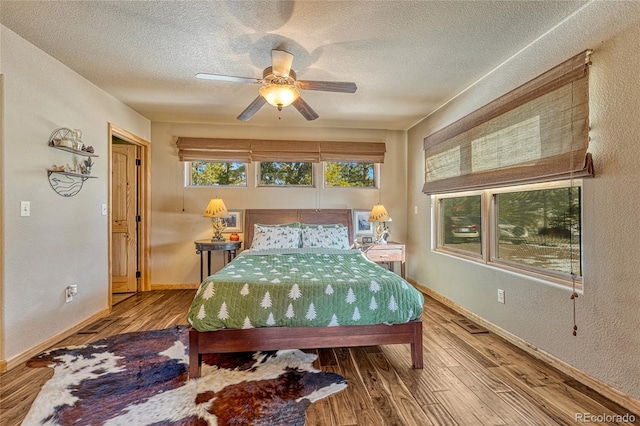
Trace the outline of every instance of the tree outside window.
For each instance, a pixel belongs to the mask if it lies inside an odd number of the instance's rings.
[[[312,173],[312,163],[308,162],[261,162],[259,165],[259,185],[266,186],[313,186]]]
[[[193,161],[189,163],[190,179],[189,185],[194,186],[246,186],[246,169],[244,163],[232,162],[219,162]]]
[[[533,267],[541,268],[568,274],[581,275],[581,230],[580,187],[565,187],[550,189],[503,193],[497,194],[498,230],[497,258]]]
[[[375,163],[344,162],[326,162],[324,166],[324,181],[325,187],[347,187],[376,188]]]

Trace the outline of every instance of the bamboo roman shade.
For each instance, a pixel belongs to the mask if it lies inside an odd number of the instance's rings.
[[[320,162],[320,143],[313,141],[273,141],[263,140],[261,141],[252,141],[251,146],[251,155],[252,161],[269,161],[292,162]]]
[[[191,138],[179,137],[176,143],[178,148],[178,156],[180,161],[248,162],[255,161],[301,162],[314,162],[327,161],[350,162],[383,163],[386,149],[384,142],[355,142],[321,141],[271,140],[217,139],[209,138]]]
[[[384,163],[385,143],[379,143],[343,142],[320,142],[321,152],[321,161],[349,162],[370,163]]]
[[[556,180],[593,175],[592,156],[588,153],[589,137],[588,73],[590,51],[586,51],[566,61],[509,93],[424,139],[425,163],[425,183],[422,192],[429,194]]]
[[[222,139],[189,138],[181,137],[176,142],[178,149],[178,156],[180,161],[203,161],[234,162],[251,162],[251,142],[246,140]]]

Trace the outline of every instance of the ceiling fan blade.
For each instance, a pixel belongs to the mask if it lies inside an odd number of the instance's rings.
[[[235,82],[244,83],[262,83],[264,80],[259,79],[244,77],[240,77],[224,75],[213,74],[203,73],[199,73],[195,76],[200,79],[223,81]]]
[[[280,77],[287,78],[290,72],[293,59],[293,55],[290,53],[285,51],[273,49],[271,52],[272,58],[272,72],[276,77]]]
[[[352,82],[344,82],[322,81],[296,81],[296,85],[299,89],[308,90],[326,91],[330,92],[351,93],[355,93],[357,89],[356,83]]]
[[[262,96],[258,96],[237,118],[238,120],[242,121],[246,121],[250,120],[253,116],[266,102],[266,101]]]
[[[309,121],[315,120],[319,117],[317,113],[299,96],[292,104],[301,114],[303,117]]]

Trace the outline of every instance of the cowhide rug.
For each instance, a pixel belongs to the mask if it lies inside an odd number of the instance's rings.
[[[31,367],[53,366],[54,376],[45,383],[22,425],[124,425],[128,426],[151,425],[304,425],[305,411],[311,403],[346,388],[346,382],[343,377],[333,373],[320,372],[312,367],[315,355],[296,350],[274,352],[212,355],[203,357],[202,376],[197,379],[188,380],[188,335],[185,326],[170,329],[120,334],[84,346],[55,349],[39,355],[28,362]]]

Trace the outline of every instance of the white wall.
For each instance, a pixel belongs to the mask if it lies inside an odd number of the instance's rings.
[[[59,333],[108,308],[108,292],[107,217],[101,215],[101,204],[108,203],[108,122],[112,123],[145,139],[150,138],[150,122],[120,102],[9,30],[2,25],[0,51],[4,81],[4,130],[2,164],[3,238],[2,263],[4,268],[2,318],[1,323],[4,347],[0,359],[9,360]],[[48,137],[59,126],[82,129],[85,143],[92,145],[99,157],[94,159],[93,174],[100,178],[86,181],[83,188],[75,197],[65,198],[52,191],[45,170],[53,164],[71,164],[74,155],[47,147]],[[78,284],[78,295],[72,303],[65,304],[64,291],[68,284]],[[20,217],[20,201],[31,201],[31,217]]]
[[[152,123],[152,200],[151,277],[152,285],[196,284],[200,281],[199,270],[199,258],[195,253],[194,240],[210,238],[212,233],[210,220],[201,216],[209,200],[217,196],[223,199],[228,209],[269,208],[338,208],[369,209],[378,202],[379,196],[392,217],[391,236],[393,240],[404,241],[406,234],[406,132],[394,131],[339,129],[315,129],[310,133],[308,128],[259,127],[248,125],[209,125],[166,123]],[[184,188],[184,163],[178,161],[175,141],[178,136],[224,138],[275,139],[291,139],[385,142],[387,151],[381,169],[381,194],[377,189],[269,188],[255,188],[255,164],[249,164],[247,171],[247,188]],[[216,270],[222,266],[222,254],[212,253],[212,269]],[[317,186],[322,180],[322,171],[319,164],[314,169],[314,180]]]
[[[615,20],[609,13],[610,2],[595,2],[440,110],[410,130],[408,135],[409,205],[420,205],[420,215],[409,215],[408,228],[422,230],[419,236],[409,235],[408,274],[418,282],[547,353],[636,399],[640,399],[640,364],[638,360],[640,312],[640,263],[637,259],[640,248],[640,233],[637,226],[640,203],[638,159],[640,155],[640,88],[638,84],[640,25],[640,9],[638,4],[614,2],[623,10]],[[572,306],[570,290],[431,251],[430,199],[421,193],[424,177],[423,138],[586,48],[593,48],[590,88],[591,151],[594,158],[596,177],[583,182],[583,235],[584,293],[576,300],[578,336],[572,337]],[[497,287],[506,290],[507,303],[503,305],[496,301]]]

